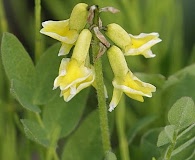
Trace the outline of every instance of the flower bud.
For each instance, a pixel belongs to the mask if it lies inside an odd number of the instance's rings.
[[[88,14],[88,10],[87,9],[88,5],[84,3],[80,3],[78,4],[73,8],[70,18],[70,23],[69,21],[70,29],[78,30],[76,31],[80,32],[85,26],[87,21]]]
[[[117,77],[124,77],[127,73],[129,69],[128,68],[127,63],[124,56],[123,52],[117,47],[115,46],[111,46],[113,47],[109,48],[107,52],[110,64],[116,78]]]
[[[111,40],[119,47],[123,50],[125,49],[125,47],[131,43],[131,40],[129,34],[119,25],[115,23],[114,23],[107,25],[107,31],[105,32],[106,34],[110,39]]]
[[[91,41],[92,36],[91,32],[87,29],[83,29],[85,30],[82,30],[76,42],[75,47],[73,51],[73,53],[72,58],[76,59],[78,62],[79,63],[83,63],[86,59],[89,49]]]

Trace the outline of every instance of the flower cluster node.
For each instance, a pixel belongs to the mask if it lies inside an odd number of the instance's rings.
[[[89,25],[95,25],[93,24],[94,16],[94,11],[99,8],[98,7],[97,5],[93,5],[91,6],[90,6],[88,10],[89,12],[88,16],[87,21]]]
[[[114,74],[114,78],[112,83],[114,87],[113,94],[109,107],[109,111],[112,111],[118,104],[123,92],[129,97],[138,101],[142,102],[144,101],[143,97],[152,97],[152,92],[156,91],[156,87],[148,83],[143,82],[134,75],[128,67],[125,56],[129,56],[142,55],[146,58],[151,58],[155,57],[150,48],[161,41],[158,33],[142,33],[138,35],[133,35],[128,33],[119,25],[115,23],[108,24],[107,26],[103,26],[101,19],[98,16],[99,21],[97,25],[94,21],[96,12],[107,12],[116,13],[120,11],[112,7],[105,7],[99,9],[97,5],[88,6],[86,3],[78,3],[73,9],[69,19],[60,21],[47,21],[42,23],[43,27],[40,32],[61,42],[61,47],[58,54],[59,56],[68,54],[73,46],[75,46],[71,58],[63,58],[60,65],[58,75],[54,82],[54,89],[59,87],[61,91],[61,95],[67,103],[70,100],[83,89],[91,85],[95,87],[99,84],[96,84],[94,67],[90,63],[89,49],[91,44],[95,45],[99,45],[99,52],[95,55],[97,55],[96,59],[100,58],[107,50],[107,55]],[[107,91],[104,85],[104,92],[106,98],[107,96]],[[95,36],[98,41],[93,43]],[[106,35],[109,39],[108,41],[105,35]]]

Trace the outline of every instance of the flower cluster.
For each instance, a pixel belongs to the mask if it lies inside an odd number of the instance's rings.
[[[60,65],[59,72],[59,76],[55,79],[54,84],[54,89],[59,87],[61,91],[61,96],[63,96],[65,101],[67,102],[70,100],[78,93],[83,89],[93,84],[95,77],[93,66],[91,66],[88,58],[88,54],[92,36],[92,34],[89,30],[84,28],[87,22],[88,14],[88,5],[84,3],[78,3],[74,8],[71,14],[70,19],[61,21],[47,21],[42,23],[43,27],[40,32],[55,39],[59,40],[62,44],[58,55],[67,55],[70,51],[71,48],[75,45],[72,56],[71,58],[63,58]]]
[[[152,85],[141,81],[131,72],[126,63],[125,56],[142,55],[146,58],[151,58],[155,56],[151,50],[152,46],[161,41],[158,33],[142,33],[136,36],[127,33],[120,25],[113,23],[103,27],[101,21],[98,26],[93,24],[94,12],[96,6],[89,7],[86,3],[79,3],[74,8],[69,19],[61,21],[47,21],[42,23],[43,27],[40,32],[61,42],[62,44],[58,55],[66,55],[70,52],[71,48],[75,45],[72,56],[71,58],[63,58],[60,65],[58,77],[54,80],[54,89],[59,87],[61,91],[61,96],[63,96],[65,101],[67,102],[83,89],[91,85],[96,86],[94,69],[90,62],[89,50],[92,39],[92,31],[100,41],[100,53],[106,50],[110,64],[114,74],[114,79],[112,83],[114,87],[112,99],[109,106],[109,111],[111,111],[118,105],[123,91],[128,97],[142,102],[144,101],[143,96],[152,97],[152,92],[155,92],[156,88]],[[117,10],[111,7],[106,7],[99,10],[100,12],[104,11],[117,12]],[[100,30],[104,30],[106,35],[113,43],[113,45],[110,44]]]

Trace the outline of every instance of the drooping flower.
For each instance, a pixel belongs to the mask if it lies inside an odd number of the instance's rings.
[[[114,74],[114,79],[112,83],[114,87],[112,99],[109,106],[110,106],[109,111],[111,111],[117,106],[119,102],[123,92],[129,97],[131,98],[139,101],[142,102],[144,101],[143,96],[148,97],[152,97],[152,92],[154,92],[156,91],[156,87],[148,83],[143,82],[136,77],[129,69],[125,60],[123,52],[117,47],[116,46],[112,46],[107,52],[110,64]]]
[[[75,30],[70,30],[69,25],[69,18],[68,20],[58,21],[46,21],[42,23],[43,28],[40,31],[41,33],[51,37],[61,42],[62,44],[58,55],[64,55],[68,54],[70,50],[75,43],[78,37],[79,33]]]
[[[89,48],[92,36],[91,32],[87,29],[83,29],[85,30],[82,30],[75,45],[71,59],[67,58],[63,58],[59,69],[59,76],[55,79],[54,84],[54,90],[58,87],[60,87],[61,92],[61,96],[63,96],[65,101],[67,102],[70,100],[78,93],[83,89],[89,86],[93,83],[95,79],[95,75],[93,67],[86,63],[86,59],[88,55]]]
[[[154,45],[162,41],[161,40],[159,37],[159,34],[154,32],[152,33],[147,34],[145,33],[141,33],[140,35],[134,36],[132,34],[128,34],[121,26],[115,23],[113,23],[108,25],[107,24],[107,28],[106,35],[119,47],[120,47],[126,56],[131,55],[142,55],[146,58],[151,58],[155,56],[156,55],[152,53],[151,48]]]
[[[155,57],[155,54],[153,54],[150,48],[154,45],[162,41],[161,40],[159,37],[158,39],[159,35],[159,34],[154,32],[153,33],[145,34],[147,33],[142,33],[136,36],[134,36],[131,34],[129,34],[129,35],[131,39],[131,44],[125,48],[125,54],[123,55],[137,55],[141,54],[146,58],[150,58]]]
[[[72,48],[76,41],[81,30],[85,27],[87,20],[88,13],[87,9],[88,5],[84,3],[78,3],[73,9],[71,14],[70,19],[59,21],[46,21],[42,23],[43,28],[40,31],[41,33],[53,38],[61,42],[62,44],[58,55],[64,55],[68,54],[71,48]]]

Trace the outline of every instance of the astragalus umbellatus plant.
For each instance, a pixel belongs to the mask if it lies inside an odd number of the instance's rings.
[[[61,42],[61,47],[58,54],[60,56],[67,55],[73,47],[71,58],[62,58],[62,60],[59,69],[59,74],[54,82],[54,89],[59,87],[61,91],[60,97],[61,95],[64,99],[65,103],[69,101],[83,89],[90,86],[96,87],[99,111],[100,123],[103,147],[105,152],[111,151],[111,147],[109,134],[106,102],[107,94],[106,87],[103,80],[102,65],[101,58],[103,54],[107,54],[109,61],[106,63],[110,63],[114,76],[112,83],[113,85],[113,93],[111,101],[109,105],[109,112],[113,111],[118,104],[124,92],[128,97],[136,100],[142,102],[144,101],[143,97],[152,97],[152,92],[156,92],[156,87],[151,84],[142,81],[134,75],[128,67],[125,56],[143,56],[146,58],[151,58],[155,57],[150,48],[161,41],[158,33],[142,33],[138,35],[133,35],[124,30],[119,24],[113,23],[104,26],[104,22],[101,22],[100,13],[107,12],[116,13],[120,11],[112,7],[99,8],[99,7],[95,5],[89,6],[84,3],[78,3],[73,9],[69,19],[58,21],[46,21],[42,23],[43,27],[40,32]]]
[[[166,0],[161,2],[145,1],[112,1],[112,5],[120,8],[120,14],[118,9],[109,6],[102,8],[96,5],[89,5],[85,3],[80,3],[74,6],[70,15],[67,9],[75,1],[64,2],[60,0],[42,2],[42,8],[49,6],[46,11],[53,10],[52,14],[43,14],[44,21],[41,27],[40,0],[35,0],[36,4],[35,11],[35,40],[34,53],[29,54],[15,36],[9,33],[3,35],[1,46],[1,57],[3,66],[10,83],[1,83],[3,73],[0,77],[0,89],[9,88],[14,97],[9,96],[8,91],[0,92],[0,124],[6,124],[0,131],[0,159],[16,160],[21,159],[58,160],[116,160],[116,158],[123,160],[137,159],[168,160],[194,160],[195,124],[194,89],[194,73],[195,69],[193,65],[167,78],[159,74],[161,70],[165,71],[169,68],[175,69],[179,67],[174,63],[183,58],[177,54],[181,49],[181,39],[174,38],[179,36],[178,17],[174,17],[174,8],[179,2],[173,5],[174,1]],[[27,36],[32,43],[34,21],[30,23],[21,18],[21,25],[25,33],[24,40]],[[55,20],[48,20],[60,7],[63,11],[61,15],[64,19],[54,17]],[[2,15],[3,9],[0,4],[0,16],[2,20],[0,24],[0,32],[5,22]],[[139,12],[134,12],[138,8],[142,9],[145,14],[141,23]],[[44,44],[51,44],[56,41],[56,43],[43,52]],[[24,132],[30,140],[44,147],[39,146],[21,136]],[[154,44],[160,43],[159,32],[164,41],[153,48]],[[15,9],[22,3],[12,1],[17,4]],[[19,105],[23,106],[26,110],[21,110]],[[139,7],[135,8],[137,3],[141,3]],[[173,26],[169,31],[170,22]],[[157,9],[160,14],[154,14]],[[66,6],[60,6],[61,2]],[[142,30],[148,33],[140,33]],[[53,5],[58,4],[59,8]],[[7,15],[13,12],[10,10]],[[18,29],[13,25],[14,30]],[[135,73],[141,71],[145,73]],[[118,17],[122,16],[121,21]],[[102,6],[106,1],[101,3]]]

